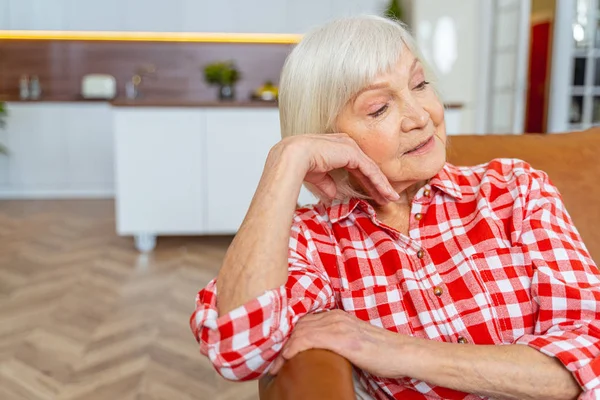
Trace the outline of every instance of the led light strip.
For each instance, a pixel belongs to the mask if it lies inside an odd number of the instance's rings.
[[[299,42],[303,35],[297,34],[244,33],[189,33],[167,32],[140,32],[88,31],[53,31],[9,30],[0,30],[0,40],[62,40],[85,41],[126,41],[135,42],[174,42],[197,43],[246,43],[279,44],[294,44]]]

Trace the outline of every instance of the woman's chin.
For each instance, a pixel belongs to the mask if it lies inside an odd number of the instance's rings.
[[[434,142],[431,148],[421,154],[406,154],[402,156],[401,167],[401,174],[408,180],[426,180],[431,178],[437,174],[444,166],[446,162],[446,148],[444,143],[436,136],[434,136]]]

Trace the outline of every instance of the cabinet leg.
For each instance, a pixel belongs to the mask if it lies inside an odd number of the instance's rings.
[[[156,235],[148,233],[141,233],[134,236],[135,247],[139,251],[143,253],[151,252],[156,246]]]

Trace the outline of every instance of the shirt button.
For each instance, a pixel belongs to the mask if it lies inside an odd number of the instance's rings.
[[[424,257],[424,251],[421,249],[420,248],[417,252],[417,256],[420,260],[421,259]]]
[[[423,193],[425,195],[423,196],[429,197],[431,192],[430,191],[429,189],[425,189]]]
[[[437,286],[434,289],[434,295],[438,297],[440,297],[443,293],[443,289],[441,287]]]
[[[422,217],[423,217],[421,213],[416,213],[418,214],[415,214],[414,218],[418,221],[422,219]]]
[[[458,343],[460,344],[464,344],[468,343],[467,339],[463,338],[465,337],[459,336],[457,340]]]

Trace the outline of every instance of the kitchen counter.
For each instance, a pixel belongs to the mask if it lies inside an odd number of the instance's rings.
[[[4,129],[0,129],[0,142],[10,150],[10,157],[0,157],[0,198],[78,198],[112,197],[115,192],[114,166],[115,140],[132,139],[123,154],[125,165],[138,165],[130,159],[130,153],[141,146],[157,145],[152,157],[143,152],[139,161],[142,169],[129,176],[143,181],[151,195],[145,195],[131,204],[134,210],[154,195],[155,175],[166,182],[178,182],[186,176],[205,176],[205,168],[230,175],[222,176],[210,176],[210,210],[196,217],[206,223],[206,229],[216,234],[235,232],[245,210],[241,202],[250,201],[262,169],[264,160],[256,164],[280,138],[279,111],[275,104],[249,101],[227,102],[210,101],[206,99],[186,99],[145,98],[137,100],[90,101],[75,97],[46,98],[36,101],[21,101],[12,96],[0,97],[0,101],[6,100],[8,115]],[[447,135],[464,133],[461,127],[463,110],[447,103],[445,116]],[[170,163],[164,160],[169,153],[182,155],[180,164],[173,162],[173,177],[164,177],[161,169]],[[254,180],[239,180],[239,171],[247,172],[252,164]],[[199,191],[189,198],[189,210],[198,210],[194,207]],[[207,146],[201,158],[195,152],[194,148]],[[223,199],[237,203],[235,207],[223,207]],[[238,181],[233,189],[221,182]],[[241,186],[244,181],[243,199],[236,190]],[[235,168],[226,163],[233,159],[237,160]],[[222,154],[223,149],[233,149],[226,157]],[[140,216],[139,222],[143,223],[148,215]],[[188,218],[186,212],[174,210],[180,214]],[[163,191],[170,196],[174,189]],[[146,167],[155,173],[143,172]],[[165,132],[174,134],[165,136]]]
[[[42,98],[38,100],[22,100],[17,96],[0,95],[0,101],[5,102],[37,103],[70,102],[94,103],[103,102],[107,102],[116,107],[180,107],[185,108],[189,107],[226,108],[277,108],[277,102],[265,101],[240,100],[232,101],[223,101],[203,99],[167,98],[156,97],[152,98],[129,99],[120,97],[113,100],[107,100],[85,99],[79,96],[54,96],[50,98]],[[443,106],[448,110],[459,110],[465,106],[460,103],[447,103]]]
[[[42,97],[36,100],[22,100],[19,96],[11,95],[0,95],[0,102],[27,103],[55,103],[66,102],[97,103],[108,102],[104,99],[86,99],[80,96],[62,96]]]
[[[18,96],[0,95],[0,101],[5,102],[39,103],[68,102],[88,102],[92,103],[107,102],[116,107],[200,107],[249,108],[277,108],[277,102],[244,100],[228,101],[222,101],[203,99],[167,98],[156,97],[152,98],[128,99],[120,97],[112,100],[96,99],[86,99],[79,96],[55,96],[48,98],[44,97],[38,100],[21,100]],[[461,109],[465,106],[460,103],[447,103],[444,105],[446,109]]]
[[[64,102],[87,103],[100,103],[104,102],[116,107],[181,107],[185,108],[190,107],[207,107],[211,108],[215,107],[232,108],[277,108],[277,102],[244,100],[236,101],[221,101],[204,99],[166,98],[157,97],[151,98],[129,99],[120,97],[112,100],[100,99],[86,99],[80,96],[61,96],[43,97],[37,100],[22,100],[18,96],[10,95],[0,95],[0,102],[27,103],[57,103]]]
[[[247,100],[241,101],[230,101],[202,100],[186,99],[166,98],[130,99],[119,98],[109,102],[116,107],[201,107],[211,108],[215,107],[232,108],[277,108],[277,102],[257,101],[251,101]]]
[[[270,107],[277,108],[277,102],[267,101],[254,101],[250,100],[240,101],[227,101],[183,99],[169,98],[129,99],[119,98],[110,102],[113,106],[120,107],[204,107],[249,108],[257,107],[258,108]],[[460,103],[448,103],[443,105],[447,109],[462,109],[464,105]]]

